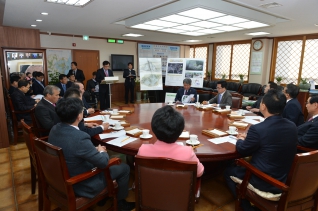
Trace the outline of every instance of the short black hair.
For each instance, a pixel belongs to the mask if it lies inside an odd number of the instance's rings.
[[[218,81],[217,84],[221,84],[221,86],[222,88],[226,88],[227,86],[227,82],[224,80],[220,80],[222,81]]]
[[[35,77],[40,77],[45,75],[41,72],[36,72]]]
[[[32,73],[32,77],[35,77],[37,73],[37,71],[33,71]]]
[[[64,96],[62,97],[67,98],[80,98],[81,94],[80,96],[80,92],[79,89],[71,87],[69,88],[68,88],[64,94]]]
[[[55,110],[61,121],[63,123],[71,124],[75,122],[79,114],[83,112],[83,104],[81,100],[77,98],[61,98],[63,99],[59,100],[56,106]]]
[[[27,85],[31,84],[29,83],[30,82],[24,79],[23,80],[19,80],[18,83],[18,88],[20,88],[24,86],[27,87]]]
[[[132,65],[133,67],[133,63],[132,62],[128,62],[127,66]]]
[[[12,75],[10,78],[10,83],[13,84],[15,82],[17,82],[22,78],[18,75]]]
[[[158,140],[168,143],[173,143],[178,139],[184,128],[185,124],[183,116],[178,112],[169,106],[165,106],[163,107],[158,109],[154,114],[152,118],[151,125],[152,130],[156,136]]]
[[[186,84],[191,85],[192,81],[190,78],[186,78],[183,80],[183,84]]]
[[[286,103],[286,97],[282,92],[275,89],[270,89],[264,96],[262,99],[262,103],[266,105],[267,109],[270,114],[279,115],[282,113],[285,107]]]
[[[285,92],[290,95],[291,98],[297,98],[297,97],[299,93],[299,87],[291,83],[289,84],[287,84]]]
[[[109,65],[111,63],[107,61],[103,61],[103,67],[105,65]]]
[[[73,62],[75,61],[71,62],[71,64],[75,64],[73,65],[77,66],[77,62]]]
[[[318,94],[313,94],[309,96],[311,97],[309,102],[310,104],[317,103],[318,103]]]
[[[60,74],[59,76],[59,80],[63,80],[64,77],[66,77],[68,76],[64,74]]]
[[[94,76],[96,76],[97,72],[95,71],[91,74]]]
[[[270,89],[277,89],[278,85],[274,82],[270,81],[267,83],[270,85]]]
[[[26,76],[27,76],[32,73],[29,72],[26,72]]]

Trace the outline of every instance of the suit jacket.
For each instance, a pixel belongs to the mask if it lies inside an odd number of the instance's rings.
[[[43,95],[43,93],[45,85],[41,82],[40,83],[36,80],[35,80],[32,85],[33,95],[39,95],[37,94]]]
[[[266,118],[263,122],[251,126],[249,129],[245,140],[238,140],[236,144],[236,151],[245,157],[248,156],[252,156],[251,163],[254,167],[276,179],[282,182],[285,182],[296,152],[297,146],[297,127],[290,121],[279,116],[272,116]],[[252,176],[250,183],[256,188],[260,190],[275,193],[279,193],[282,191],[273,186],[254,176]],[[245,168],[239,168],[241,172],[237,172],[238,178],[243,178],[245,174]]]
[[[183,88],[179,88],[176,95],[175,101],[181,101],[182,99],[183,94],[184,96],[185,91],[186,90],[182,87]],[[186,95],[188,95],[193,94],[195,99],[194,101],[190,101],[192,102],[196,102],[197,100],[197,92],[194,88],[190,87]]]
[[[21,91],[18,89],[17,89],[12,93],[11,98],[12,102],[15,110],[20,111],[24,111],[29,110],[33,108],[35,104],[35,100],[33,99],[29,96],[25,96],[25,94]],[[32,121],[30,114],[17,114],[17,118],[19,122],[22,118],[23,119],[27,122],[25,123],[31,123]]]
[[[296,99],[292,99],[287,102],[282,115],[283,117],[288,119],[296,124],[296,126],[298,126],[304,123],[304,115],[303,115],[301,106],[298,100]]]
[[[124,79],[125,77],[125,86],[129,86],[131,84],[134,86],[135,85],[136,73],[134,69],[131,70],[131,75],[134,75],[133,78],[130,78],[129,75],[129,69],[124,69],[123,76]]]
[[[169,144],[162,141],[157,140],[154,144],[144,144],[139,148],[138,155],[148,157],[164,157],[182,161],[196,161],[197,163],[197,176],[199,177],[203,174],[204,168],[204,167],[197,157],[193,151],[192,147],[177,145],[179,144],[173,143]]]
[[[83,82],[85,79],[85,77],[83,71],[79,69],[76,70],[75,78],[76,80],[83,83]],[[70,75],[70,74],[74,73],[74,70],[71,69],[71,71],[70,69],[67,75],[68,78]]]
[[[95,92],[91,90],[96,88],[94,87],[99,84],[95,79],[95,81],[92,79],[91,79],[87,81],[86,86],[86,91],[91,92],[89,93]]]
[[[306,122],[299,126],[298,127],[298,144],[305,147],[311,148],[318,149],[318,118],[316,117],[310,121]]]
[[[35,108],[35,116],[41,127],[48,130],[52,130],[50,129],[59,122],[60,122],[60,118],[57,115],[55,111],[55,106],[54,106],[43,98],[42,98]]]
[[[63,152],[69,172],[70,176],[72,177],[88,171],[95,167],[104,168],[108,165],[109,157],[105,151],[101,153],[97,151],[95,147],[92,143],[89,135],[88,134],[73,127],[67,124],[59,123],[54,126],[50,132],[48,142],[54,145],[62,148]],[[103,172],[93,177],[72,186],[74,190],[76,196],[81,196],[89,198],[93,198],[105,188],[106,182],[104,177]]]
[[[225,106],[227,105],[232,106],[232,97],[231,93],[227,90],[226,90],[223,95],[220,103],[219,104],[221,108],[221,106]],[[219,95],[218,93],[216,96],[209,100],[210,105],[211,104],[215,103],[218,104],[217,100]]]
[[[54,85],[60,88],[60,92],[59,96],[64,96],[64,92],[65,93],[61,83],[59,82]],[[66,89],[70,88],[72,86],[72,82],[68,81],[69,82],[71,82],[66,84]]]
[[[263,96],[260,96],[255,103],[250,107],[259,109],[260,108],[260,104],[262,100]]]
[[[101,81],[104,80],[104,79],[106,76],[104,72],[104,69],[102,68],[100,69],[98,69],[96,75],[96,81],[100,84],[99,87],[99,92],[102,93],[106,93],[108,90],[108,85],[106,84],[101,84]],[[112,70],[108,69],[108,76],[114,76]]]
[[[10,85],[8,92],[10,96],[12,95],[15,90],[17,90],[17,88],[13,86]]]

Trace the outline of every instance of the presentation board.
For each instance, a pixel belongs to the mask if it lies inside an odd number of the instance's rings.
[[[140,90],[161,90],[163,89],[162,80],[161,58],[139,58],[139,62],[140,80]]]

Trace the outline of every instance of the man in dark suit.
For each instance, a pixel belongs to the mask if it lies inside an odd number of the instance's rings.
[[[74,62],[74,60],[71,64],[71,71],[70,69],[67,75],[68,78],[70,74],[73,73],[75,77],[75,80],[81,82],[82,84],[85,79],[85,77],[83,71],[79,69],[77,69],[77,62]]]
[[[50,132],[48,142],[54,145],[62,148],[70,176],[72,177],[91,170],[96,167],[100,168],[104,168],[107,166],[109,159],[106,148],[107,147],[99,145],[96,148],[92,143],[89,135],[79,130],[77,126],[83,117],[83,105],[80,99],[76,98],[69,98],[65,99],[63,98],[57,103],[56,111],[61,121],[61,122],[54,126]],[[131,202],[126,202],[125,198],[127,197],[128,193],[129,174],[130,170],[128,164],[121,163],[121,164],[110,167],[110,172],[112,179],[116,180],[118,184],[118,192],[117,196],[118,202],[118,210],[132,210],[136,206]],[[93,198],[103,190],[107,186],[104,175],[105,174],[101,173],[100,174],[74,185],[73,188],[76,195],[89,198]]]
[[[97,97],[97,101],[99,98],[99,84],[96,80],[96,73],[98,72],[94,71],[92,74],[92,79],[88,80],[86,86],[86,91],[89,92],[92,97],[93,102]]]
[[[107,61],[105,61],[103,62],[103,66],[102,68],[97,70],[96,79],[96,81],[100,84],[99,86],[100,104],[100,110],[104,110],[110,108],[110,102],[109,89],[109,85],[107,84],[105,84],[105,82],[104,78],[113,76],[113,74],[112,70],[109,69],[110,65],[111,64]]]
[[[18,86],[18,81],[20,80],[20,76],[18,75],[13,75],[11,76],[10,77],[10,84],[11,84],[8,91],[10,96],[11,95],[12,95],[15,90],[17,90]]]
[[[261,171],[282,182],[285,182],[296,152],[297,146],[297,128],[294,123],[282,117],[281,114],[286,104],[286,96],[280,91],[271,89],[263,97],[260,107],[260,112],[264,115],[265,119],[263,122],[250,127],[247,134],[238,134],[237,138],[236,149],[239,154],[243,157],[252,156],[250,164]],[[242,180],[245,174],[245,168],[240,166],[229,166],[225,172],[225,178],[228,185],[233,194],[236,196],[235,188],[236,184],[231,180],[230,176],[234,176]],[[250,182],[254,187],[262,191],[274,193],[274,194],[281,193],[281,190],[265,182],[256,176],[252,176]],[[243,210],[252,210],[250,203],[246,200],[242,200],[242,204]]]
[[[222,80],[217,82],[217,88],[218,94],[214,97],[208,101],[203,101],[203,104],[214,104],[214,106],[219,105],[220,107],[227,106],[232,106],[232,96],[230,92],[226,90],[227,82]]]
[[[135,84],[136,74],[135,69],[134,71],[132,62],[129,62],[128,65],[128,69],[125,69],[123,73],[123,78],[125,78],[125,103],[128,104],[128,99],[129,99],[128,95],[130,90],[130,103],[134,103],[134,88]]]
[[[297,98],[299,91],[299,87],[293,84],[288,84],[284,89],[284,93],[287,99],[287,103],[285,107],[282,115],[283,117],[288,119],[296,124],[297,127],[303,123],[304,123],[304,115],[303,115],[301,106]]]
[[[95,111],[95,109],[90,106],[87,102],[84,96],[83,95],[85,91],[84,89],[84,85],[80,82],[74,82],[72,85],[72,87],[78,89],[80,92],[82,101],[85,109],[84,110],[84,117],[88,117],[87,116],[94,113]]]
[[[191,87],[192,82],[190,78],[187,78],[183,80],[183,88],[179,88],[176,95],[175,101],[178,102],[182,102],[182,99],[183,95],[191,95],[192,93],[193,97],[190,99],[190,103],[193,103],[197,101],[197,93],[195,89]]]
[[[14,108],[17,111],[26,111],[31,109],[36,105],[39,100],[35,100],[33,99],[29,96],[25,96],[25,93],[27,93],[30,87],[30,83],[26,80],[20,80],[18,83],[18,88],[12,93],[11,98]],[[17,118],[19,122],[22,118],[28,124],[32,124],[32,120],[30,114],[17,114]]]
[[[318,149],[318,99],[318,95],[313,95],[308,98],[306,106],[308,113],[309,116],[311,116],[309,120],[299,126],[298,127],[298,144],[305,147],[316,149]]]
[[[39,95],[37,94],[43,95],[43,93],[45,85],[43,84],[44,78],[44,74],[41,72],[36,72],[35,74],[35,78],[33,83],[32,86],[33,94],[35,95]]]
[[[68,80],[66,75],[64,74],[60,74],[59,76],[59,80],[60,82],[54,85],[60,88],[60,91],[59,96],[63,97],[65,92],[66,92],[67,89],[71,87],[72,83],[68,83]]]

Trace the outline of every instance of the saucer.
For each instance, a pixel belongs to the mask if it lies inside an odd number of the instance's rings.
[[[190,145],[196,145],[200,144],[200,141],[197,140],[196,142],[192,142],[189,140],[187,140],[186,143]]]
[[[119,113],[112,113],[112,115],[119,115]]]
[[[236,131],[233,133],[231,133],[231,132],[227,130],[226,132],[231,135],[237,135],[239,133]]]
[[[112,127],[113,130],[121,130],[125,128],[122,126],[119,127],[118,128]]]
[[[167,105],[172,105],[170,106],[176,105],[174,103],[170,104],[171,103],[167,103]]]
[[[154,137],[150,134],[146,137],[145,137],[141,134],[139,137],[143,139],[148,139]]]

